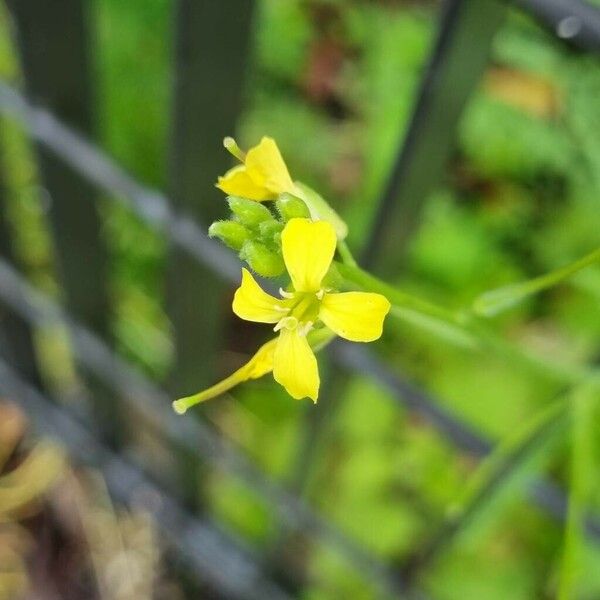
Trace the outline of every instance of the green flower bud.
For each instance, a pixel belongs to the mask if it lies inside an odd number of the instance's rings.
[[[278,198],[276,202],[276,207],[282,219],[286,222],[293,218],[310,218],[310,211],[304,201],[299,198],[288,193],[283,193]]]
[[[252,228],[257,226],[264,221],[274,220],[272,213],[264,205],[257,201],[233,196],[229,196],[227,200],[232,212],[242,224]]]
[[[237,221],[223,220],[214,222],[209,228],[208,233],[209,237],[213,238],[215,237],[219,239],[229,247],[236,251],[240,251],[244,244],[250,238],[251,232],[243,225]]]
[[[337,267],[335,263],[332,263],[322,282],[322,287],[327,289],[338,290],[342,289],[344,285],[344,280],[339,272]]]
[[[261,241],[269,247],[273,247],[275,249],[280,249],[281,245],[281,233],[284,227],[283,223],[274,220],[272,221],[265,221],[260,224],[259,230]]]
[[[344,240],[348,233],[348,228],[346,224],[331,206],[327,202],[326,200],[315,191],[301,182],[295,182],[295,185],[309,209],[313,219],[320,219],[330,222],[333,226],[336,232],[338,240]]]
[[[281,255],[277,252],[271,250],[262,243],[250,240],[245,243],[239,255],[241,259],[246,261],[254,272],[264,277],[275,277],[282,274],[285,270],[285,266]]]

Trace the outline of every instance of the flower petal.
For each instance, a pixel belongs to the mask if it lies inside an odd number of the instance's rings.
[[[273,362],[273,375],[275,380],[284,387],[291,396],[297,400],[308,396],[316,403],[320,383],[317,360],[305,336],[300,335],[297,328],[292,329],[282,328],[275,350]]]
[[[273,370],[274,351],[279,338],[275,338],[263,344],[250,360],[245,366],[245,374],[250,379],[255,379],[261,377],[269,372]]]
[[[256,185],[262,186],[272,194],[276,196],[284,192],[290,192],[294,190],[294,185],[284,161],[275,141],[269,137],[263,137],[258,145],[250,149],[246,154],[245,164],[249,175]]]
[[[295,290],[305,292],[317,292],[321,288],[321,283],[331,264],[337,243],[335,230],[331,224],[325,221],[319,221],[313,222],[308,219],[293,218],[286,225],[281,235],[283,257]]]
[[[390,309],[390,303],[383,295],[363,292],[346,292],[344,293],[325,294],[322,300],[319,314],[319,318],[332,330],[338,335],[351,341],[360,342],[371,342],[381,337],[384,319]]]
[[[276,323],[286,316],[289,309],[288,307],[289,301],[276,298],[264,292],[248,270],[243,268],[242,271],[242,281],[240,286],[235,293],[232,305],[233,312],[239,317],[245,320],[263,323]]]
[[[238,165],[225,173],[225,175],[219,178],[216,186],[227,194],[247,198],[252,200],[261,201],[272,199],[273,195],[263,186],[257,185],[249,175],[246,166],[242,165]]]

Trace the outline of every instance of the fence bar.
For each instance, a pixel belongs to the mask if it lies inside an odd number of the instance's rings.
[[[16,25],[16,33],[27,94],[33,102],[43,104],[72,127],[89,135],[92,128],[92,95],[87,8],[90,4],[80,0],[63,0],[56,2],[33,0],[9,0],[7,4]],[[108,317],[110,313],[107,289],[107,254],[101,242],[101,225],[96,202],[91,207],[88,202],[96,197],[95,189],[86,178],[66,165],[46,147],[38,144],[36,148],[42,183],[50,199],[49,213],[60,278],[69,310],[98,333],[106,337],[109,332]],[[99,425],[114,443],[123,435],[120,426],[120,403],[89,377],[86,382],[92,392]]]
[[[230,157],[221,144],[225,136],[233,134],[240,108],[250,35],[253,0],[228,0],[226,9],[222,3],[208,0],[177,0],[176,5],[175,93],[170,168],[170,189],[174,206],[202,222],[209,223],[224,215],[225,207],[222,194],[214,186],[217,174],[223,173],[230,165]],[[224,288],[213,271],[200,268],[188,254],[173,246],[170,255],[168,274],[168,304],[175,334],[176,370],[177,376],[170,387],[175,395],[188,394],[196,388],[208,383],[215,372],[215,360],[222,323],[221,310],[224,305]]]
[[[600,51],[600,8],[582,0],[516,0],[514,4],[535,17],[537,21],[541,23],[558,37],[578,49],[596,53]]]
[[[226,10],[221,3],[208,0],[176,0],[175,94],[173,107],[169,175],[170,196],[177,210],[184,210],[194,218],[209,223],[223,215],[225,207],[222,195],[215,187],[215,177],[229,166],[229,157],[222,145],[223,137],[233,132],[241,105],[241,96],[250,30],[253,0],[229,0]],[[187,395],[196,389],[208,385],[214,377],[223,326],[227,322],[223,314],[226,303],[226,287],[213,268],[202,267],[186,252],[177,245],[171,243],[167,271],[167,305],[173,328],[176,361],[169,387],[174,396]],[[189,504],[202,505],[202,470],[191,455],[182,455],[177,458],[181,468],[181,486]],[[192,417],[201,418],[201,411]]]
[[[402,251],[418,222],[421,210],[428,196],[440,183],[453,148],[457,124],[468,99],[479,81],[486,64],[494,34],[502,23],[506,8],[495,0],[445,0],[436,42],[418,92],[412,117],[405,137],[398,152],[377,212],[372,230],[364,251],[363,261],[367,266],[376,267],[382,273],[397,273],[403,258]]]
[[[261,573],[261,568],[240,545],[237,541],[217,529],[212,523],[194,518],[137,467],[111,451],[105,446],[65,408],[59,408],[19,376],[7,363],[0,359],[0,392],[20,404],[32,419],[39,433],[56,439],[61,445],[66,446],[75,461],[100,470],[115,500],[130,506],[137,506],[146,499],[150,499],[143,508],[150,511],[164,536],[190,566],[196,579],[204,578],[221,594],[228,598],[267,600],[290,600],[290,596]]]
[[[7,4],[16,24],[17,39],[25,78],[26,93],[32,102],[44,105],[62,120],[77,130],[89,135],[91,131],[91,89],[88,50],[89,41],[84,3],[80,0],[63,0],[56,2],[33,0],[8,0]],[[51,197],[50,213],[63,283],[70,311],[101,334],[105,334],[108,302],[105,286],[106,255],[99,241],[100,222],[96,209],[89,206],[89,200],[95,198],[95,191],[85,178],[74,172],[44,147],[37,146],[43,183]]]
[[[38,387],[41,387],[41,379],[37,364],[34,346],[32,328],[20,317],[9,311],[0,311],[0,354],[18,373]],[[8,190],[5,176],[6,172],[3,150],[0,146],[0,258],[15,264],[16,258],[13,251],[11,230],[7,214],[7,200]]]
[[[203,230],[190,220],[173,214],[164,196],[139,184],[111,161],[105,154],[57,120],[44,109],[31,107],[20,95],[7,85],[0,82],[0,112],[11,115],[22,123],[34,137],[52,149],[57,155],[104,191],[114,195],[116,200],[125,203],[150,225],[165,231],[172,241],[190,253],[201,263],[215,269],[226,281],[235,282],[239,276],[239,263],[231,253],[215,242],[209,240]],[[418,412],[460,448],[477,456],[484,456],[492,448],[492,444],[446,411],[434,398],[381,363],[369,349],[337,340],[333,347],[332,356],[334,362],[351,371],[368,375],[391,392],[396,402],[409,409]],[[566,498],[561,490],[549,481],[539,481],[532,484],[533,495],[540,506],[550,514],[562,520],[566,514]],[[191,426],[190,420],[177,419],[171,431],[169,410],[165,411],[166,396],[160,392],[156,412],[158,422],[163,422],[165,430],[175,438],[186,438],[185,428]],[[2,281],[2,264],[0,261],[0,296],[28,320],[36,319],[31,313],[25,314],[26,306],[22,294],[12,301],[9,293],[12,283]],[[600,524],[595,519],[588,523],[588,532],[600,540]],[[279,497],[282,507],[286,509],[293,505],[296,499]],[[293,508],[283,517],[293,521],[299,517]],[[308,513],[301,526],[311,529],[312,518]],[[192,435],[190,448],[197,444]],[[272,500],[273,496],[266,492],[267,499]],[[131,381],[124,388],[135,385]],[[13,279],[12,288],[18,283]],[[205,427],[197,422],[196,427]]]

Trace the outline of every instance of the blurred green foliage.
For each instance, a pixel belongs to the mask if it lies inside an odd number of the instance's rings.
[[[457,147],[446,183],[430,198],[424,198],[423,220],[409,248],[405,268],[394,283],[452,308],[465,306],[484,290],[534,276],[572,261],[600,244],[600,71],[596,60],[569,51],[520,14],[512,14],[495,41],[489,70],[461,122]],[[267,134],[276,138],[292,172],[326,196],[351,226],[350,245],[362,243],[414,102],[415,93],[434,34],[434,6],[428,2],[261,0],[258,4],[247,85],[247,102],[236,133],[245,147]],[[379,556],[398,565],[426,541],[459,495],[476,464],[422,420],[398,408],[383,389],[363,377],[351,376],[316,408],[292,400],[267,378],[250,383],[206,407],[206,416],[276,479],[292,484],[334,522]],[[99,0],[95,7],[98,137],[105,148],[148,184],[166,186],[172,55],[171,4],[165,0]],[[562,539],[562,526],[529,504],[524,489],[535,473],[546,472],[567,483],[568,442],[547,448],[542,460],[531,459],[487,512],[431,566],[421,583],[439,600],[477,600],[551,598],[557,591]],[[391,323],[380,349],[385,360],[439,396],[449,410],[495,440],[550,402],[551,386],[494,358],[461,353],[407,326]],[[107,202],[102,205],[113,267],[111,285],[115,304],[114,329],[120,350],[153,376],[165,377],[171,366],[171,342],[163,295],[166,243],[125,210]],[[281,544],[307,572],[304,599],[375,598],[373,587],[331,549],[289,538],[263,501],[236,479],[215,473],[208,481],[210,504],[221,522],[260,547]],[[495,320],[506,337],[560,360],[583,363],[597,359],[600,336],[600,268],[580,273],[572,282],[541,294]],[[30,152],[19,131],[3,122],[5,159],[10,167],[11,214],[21,254],[40,284],[51,276],[51,250]],[[586,573],[574,598],[600,597],[600,549],[583,546]],[[303,436],[315,414],[335,402],[336,408],[308,456]],[[17,77],[4,20],[0,64],[3,76]],[[222,357],[224,373],[242,350],[232,320],[229,334],[236,352]],[[294,477],[311,455],[316,458],[301,481]],[[600,492],[597,484],[591,495],[600,511]]]

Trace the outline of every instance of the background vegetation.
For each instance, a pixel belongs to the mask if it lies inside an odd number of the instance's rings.
[[[463,118],[446,182],[425,203],[424,219],[412,238],[403,268],[393,283],[452,309],[467,305],[484,290],[540,274],[579,258],[600,244],[600,70],[595,59],[571,52],[519,13],[512,13],[495,40],[489,67]],[[241,146],[250,146],[264,134],[275,136],[293,174],[322,192],[349,222],[352,247],[359,251],[413,105],[415,92],[434,35],[437,2],[404,2],[261,0],[258,7],[244,110],[237,131]],[[403,411],[370,379],[357,373],[343,381],[337,376],[333,395],[323,397],[319,409],[290,399],[269,377],[247,384],[202,409],[215,427],[243,448],[265,470],[284,483],[298,487],[310,502],[352,537],[389,562],[400,565],[420,547],[458,499],[477,464],[416,416]],[[569,436],[556,434],[540,444],[494,499],[435,560],[424,575],[421,585],[439,600],[552,598],[557,594],[564,526],[531,504],[526,485],[536,474],[547,473],[566,486],[568,479]],[[99,0],[95,3],[98,137],[102,145],[142,181],[165,188],[171,81],[172,30],[171,3],[166,0]],[[494,441],[501,439],[553,400],[550,385],[496,357],[461,352],[416,329],[391,322],[378,351],[397,370],[436,394],[452,412]],[[168,319],[164,311],[165,242],[122,208],[103,203],[106,238],[112,253],[111,290],[116,307],[113,322],[118,348],[155,379],[166,378],[173,360]],[[497,318],[494,325],[512,341],[569,364],[596,362],[600,355],[600,268],[592,267],[565,284],[540,295]],[[264,502],[233,477],[212,473],[208,485],[210,506],[221,523],[265,551],[278,541],[309,573],[303,599],[372,598],[376,592],[343,560],[325,547],[306,552],[306,540],[289,539]],[[21,130],[3,120],[1,131],[5,147],[11,219],[22,256],[35,283],[58,294],[52,267],[52,250],[31,150]],[[64,393],[77,385],[66,346],[55,332],[47,332],[38,346],[47,356],[47,377]],[[254,347],[258,332],[232,317],[222,343],[221,367],[224,374]],[[581,555],[584,576],[578,578],[577,598],[600,598],[600,545],[586,544]],[[303,433],[315,410],[325,410],[330,403],[329,423],[310,450],[314,460],[307,472]],[[0,70],[3,78],[20,79],[5,16],[0,37]],[[596,484],[592,504],[600,510],[600,489]]]

